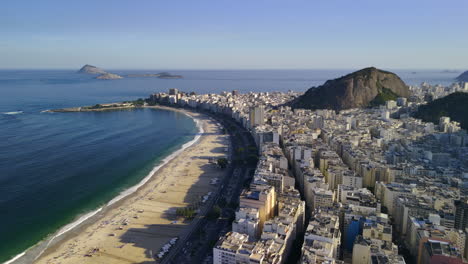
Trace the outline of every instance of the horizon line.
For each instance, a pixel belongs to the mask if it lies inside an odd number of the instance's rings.
[[[149,70],[162,70],[166,71],[170,70],[187,71],[244,71],[280,70],[357,70],[375,66],[360,67],[340,68],[283,68],[106,68],[95,66],[104,70],[112,70],[116,71],[123,70],[142,70],[140,71]],[[398,70],[433,70],[456,71],[464,71],[467,69],[459,68],[449,68],[445,67],[439,68],[402,68],[392,67],[388,68],[384,67],[375,67],[379,69]],[[62,68],[24,68],[21,67],[7,68],[0,67],[0,70],[74,70],[78,71],[81,67],[77,68],[66,67]]]

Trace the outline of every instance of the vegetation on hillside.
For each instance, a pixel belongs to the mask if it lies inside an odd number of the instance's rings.
[[[136,106],[143,106],[145,102],[142,98],[140,98],[134,101],[132,101],[132,104]]]
[[[425,105],[420,106],[414,117],[421,119],[427,122],[432,122],[438,124],[440,117],[445,116],[449,117],[453,120],[461,123],[461,127],[466,130],[468,130],[468,114],[466,113],[468,109],[468,93],[461,92],[457,92],[451,94],[447,96],[433,101]]]
[[[369,106],[373,107],[376,106],[382,105],[386,103],[386,101],[392,100],[396,100],[399,96],[391,90],[387,88],[383,87],[380,87],[378,95],[371,101],[369,102]]]
[[[103,106],[99,104],[97,104],[88,108],[91,109],[99,109],[103,108]]]

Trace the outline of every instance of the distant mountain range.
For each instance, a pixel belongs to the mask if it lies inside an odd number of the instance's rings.
[[[468,116],[467,112],[468,98],[468,93],[461,92],[457,92],[446,96],[442,98],[437,99],[425,105],[419,106],[418,111],[413,116],[427,122],[432,122],[436,124],[439,122],[439,118],[443,116],[448,116],[453,120],[461,123],[461,128],[468,130]]]
[[[338,110],[363,107],[367,107],[382,104],[389,100],[394,100],[398,97],[410,97],[410,92],[408,87],[396,74],[378,69],[374,67],[370,67],[352,73],[334,80],[329,80],[319,87],[313,87],[307,90],[305,94],[297,98],[290,103],[293,108],[320,109],[331,109]]]
[[[107,72],[102,69],[92,65],[86,64],[78,71],[78,73],[87,74],[91,74],[95,75],[100,74],[94,78],[99,79],[108,80],[115,79],[120,79],[124,78],[124,76],[122,76],[115,74]],[[160,72],[162,73],[148,74],[129,74],[125,76],[126,77],[156,77],[162,79],[180,79],[184,77],[181,75],[173,75],[167,72]]]

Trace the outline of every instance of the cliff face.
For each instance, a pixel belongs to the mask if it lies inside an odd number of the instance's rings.
[[[464,72],[456,78],[457,81],[464,82],[468,82],[468,71],[466,71]]]
[[[95,74],[105,74],[107,73],[103,70],[97,67],[91,65],[85,64],[78,72],[78,73]]]
[[[405,97],[410,97],[410,91],[404,82],[396,75],[390,72],[380,70],[373,67],[369,67],[339,78],[325,82],[322,86],[310,88],[306,93],[290,103],[293,108],[320,109],[333,109],[337,110],[362,107],[366,107],[370,105],[371,101],[378,96],[381,97],[390,94],[394,97],[398,96]]]

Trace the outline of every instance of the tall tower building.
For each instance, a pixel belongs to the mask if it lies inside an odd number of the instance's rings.
[[[177,95],[178,93],[178,89],[174,88],[170,88],[169,91],[169,95]]]
[[[461,230],[465,230],[466,227],[468,227],[468,204],[466,200],[457,200],[454,202],[456,207],[455,216],[455,228]]]
[[[259,125],[263,125],[264,123],[264,106],[256,106],[250,108],[249,116],[250,122],[250,127],[253,127]]]

